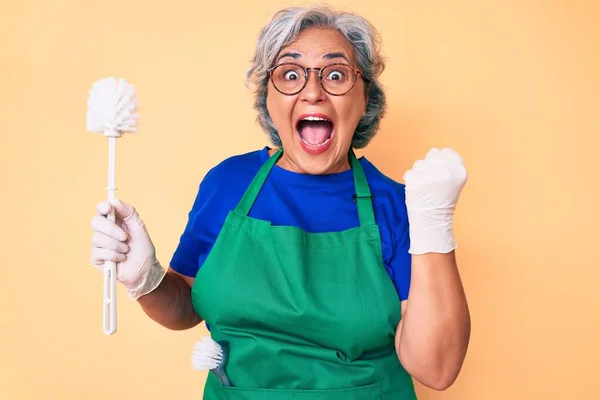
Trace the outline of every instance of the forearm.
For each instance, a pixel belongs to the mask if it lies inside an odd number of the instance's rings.
[[[444,390],[454,382],[462,366],[470,336],[470,315],[455,259],[454,251],[447,254],[431,253],[412,256],[412,267],[411,288],[404,315],[396,333],[396,346],[401,363],[411,375],[425,385],[437,390]]]
[[[141,297],[137,300],[146,314],[152,319],[161,325],[169,329],[176,330],[182,330],[191,328],[199,324],[202,320],[194,310],[191,300],[191,290],[189,286],[182,278],[172,271],[168,271],[158,287],[151,292]]]

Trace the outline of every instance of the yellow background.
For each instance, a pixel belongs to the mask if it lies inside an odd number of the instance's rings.
[[[150,321],[119,287],[119,332],[106,337],[101,330],[102,275],[89,264],[91,230],[89,225],[96,203],[106,197],[107,139],[85,132],[87,92],[95,80],[110,75],[124,77],[136,86],[140,100],[141,130],[137,135],[119,139],[117,146],[117,195],[136,206],[147,223],[163,263],[167,264],[176,246],[200,179],[212,165],[231,155],[260,148],[268,143],[256,123],[251,98],[242,81],[260,27],[286,2],[262,0],[258,2],[147,1],[5,0],[0,2],[0,116],[2,192],[0,303],[0,399],[199,399],[205,375],[192,369],[188,358],[194,341],[205,333],[204,326],[184,332],[171,332]],[[456,213],[459,262],[472,313],[472,340],[462,374],[452,388],[440,394],[418,386],[420,399],[477,400],[510,399],[600,399],[597,375],[600,370],[599,227],[598,163],[600,92],[600,6],[592,0],[416,1],[350,0],[332,2],[370,18],[382,35],[388,65],[383,77],[389,100],[389,112],[375,141],[363,152],[387,174],[396,179],[431,147],[453,147],[463,155],[471,176]]]

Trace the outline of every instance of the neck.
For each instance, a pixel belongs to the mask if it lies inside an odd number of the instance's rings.
[[[307,171],[303,168],[284,152],[276,164],[281,168],[293,172],[303,174],[313,174],[322,175],[333,174],[343,172],[350,169],[350,163],[348,157],[343,157],[333,164],[329,166],[324,170],[320,171],[317,173]],[[268,153],[271,156],[276,153],[279,149],[275,148],[269,148]]]

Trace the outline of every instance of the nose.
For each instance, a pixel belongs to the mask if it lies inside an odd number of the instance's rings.
[[[309,70],[306,85],[304,89],[300,93],[300,100],[304,102],[316,104],[323,103],[326,99],[326,93],[323,89],[319,81],[319,70]]]

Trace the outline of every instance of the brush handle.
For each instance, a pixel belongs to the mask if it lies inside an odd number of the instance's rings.
[[[222,354],[222,358],[221,362],[218,367],[212,370],[218,378],[223,386],[232,386],[230,381],[225,371],[226,366],[228,362],[229,356],[230,351],[228,342],[224,340],[217,341],[217,343],[221,348]]]
[[[231,383],[228,377],[224,371],[220,369],[215,369],[211,371],[213,371],[223,386],[227,386],[227,387],[231,386]]]
[[[104,266],[104,282],[103,305],[103,330],[106,335],[110,335],[116,332],[117,328],[117,308],[116,285],[116,262],[107,261]],[[116,141],[116,137],[109,136],[108,184],[107,190],[108,192],[108,200],[111,204],[115,198],[115,163]],[[115,222],[115,215],[114,210],[108,215],[108,219]]]

